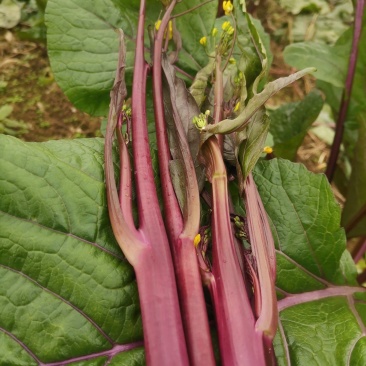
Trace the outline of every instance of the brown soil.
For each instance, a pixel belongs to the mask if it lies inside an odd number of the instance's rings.
[[[45,45],[26,41],[20,41],[9,31],[0,31],[0,80],[2,87],[0,91],[0,106],[10,105],[14,108],[8,119],[26,123],[28,131],[23,133],[14,129],[14,135],[28,141],[43,141],[54,139],[100,136],[100,118],[94,118],[77,110],[68,100],[56,83],[50,69]]]

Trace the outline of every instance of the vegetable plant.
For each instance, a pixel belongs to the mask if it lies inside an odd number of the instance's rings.
[[[0,270],[1,274],[0,359],[3,365],[150,365],[191,364],[255,365],[364,364],[366,355],[364,337],[365,289],[357,286],[355,265],[345,247],[345,233],[339,226],[340,212],[325,176],[311,174],[302,166],[283,159],[265,160],[263,152],[270,123],[264,104],[274,93],[313,70],[309,68],[269,83],[267,77],[270,60],[267,36],[260,24],[248,14],[243,1],[223,1],[224,16],[217,18],[217,2],[163,1],[160,9],[157,2],[112,0],[95,1],[67,0],[63,3],[49,0],[46,13],[49,54],[55,75],[67,95],[79,108],[97,115],[108,115],[105,138],[26,143],[11,137],[1,136],[1,233]]]

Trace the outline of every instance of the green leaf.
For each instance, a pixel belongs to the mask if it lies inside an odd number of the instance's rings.
[[[198,41],[204,36],[209,36],[214,25],[217,12],[217,2],[212,1],[195,9],[187,14],[176,18],[176,25],[183,41],[182,43],[182,47],[179,53],[178,66],[194,76],[198,71],[208,63],[208,57],[204,48]],[[179,14],[197,6],[198,2],[195,0],[186,0],[178,3],[174,10],[174,14]]]
[[[48,52],[53,72],[56,80],[69,99],[79,109],[93,115],[107,115],[110,100],[109,93],[113,83],[118,57],[118,36],[116,29],[121,28],[124,32],[127,40],[126,71],[126,83],[131,86],[135,46],[133,39],[135,38],[139,3],[138,1],[116,0],[97,0],[90,3],[83,0],[66,0],[61,2],[57,0],[48,0],[46,16]],[[158,18],[161,6],[154,2],[147,7],[147,24],[154,24]]]
[[[93,353],[107,352],[117,345],[126,345],[142,340],[142,329],[137,290],[133,270],[124,258],[113,236],[106,206],[103,165],[103,153],[104,143],[102,139],[84,139],[69,141],[55,141],[44,143],[27,143],[5,136],[0,136],[0,168],[3,176],[0,182],[0,284],[0,333],[1,337],[0,358],[7,365],[35,365],[34,357],[45,363],[69,360],[88,355],[94,360]],[[81,364],[99,365],[100,361],[90,362]],[[13,360],[20,358],[22,363]]]
[[[274,148],[276,156],[291,160],[295,159],[297,150],[306,134],[307,131],[318,116],[323,106],[323,100],[319,91],[314,90],[305,97],[301,102],[289,103],[282,106],[270,113],[271,124],[270,127],[270,131],[273,136],[274,142]]]
[[[254,176],[272,227],[277,252],[277,290],[282,295],[278,303],[280,313],[279,328],[275,341],[275,349],[279,365],[344,365],[353,364],[349,359],[364,363],[366,351],[366,343],[360,340],[365,329],[366,311],[365,302],[366,298],[365,288],[356,287],[356,270],[352,259],[347,251],[344,231],[339,226],[340,208],[336,202],[325,176],[308,172],[304,166],[280,159],[260,162],[256,168]]]
[[[0,4],[0,28],[2,28],[9,29],[14,27],[20,22],[21,18],[21,11],[22,5],[15,2],[11,0],[3,0]]]
[[[303,165],[292,163],[286,160],[274,159],[270,162],[260,162],[256,171],[255,179],[264,205],[276,231],[274,235],[278,256],[286,262],[295,271],[299,270],[321,284],[325,281],[335,285],[356,284],[353,275],[342,273],[340,266],[340,260],[345,250],[345,237],[343,229],[339,228],[340,218],[340,208],[336,202],[325,176],[309,173]],[[288,269],[282,275],[280,266],[277,280],[286,282],[288,287],[282,289],[287,292],[292,293],[302,292],[302,288],[293,286],[292,281],[282,280],[282,276],[288,276]]]
[[[337,87],[343,87],[345,82],[348,62],[349,49],[349,45],[340,45],[330,46],[313,42],[309,43],[300,43],[292,44],[286,47],[284,53],[284,60],[290,65],[299,69],[306,67],[313,67],[317,68],[316,79],[328,82]]]

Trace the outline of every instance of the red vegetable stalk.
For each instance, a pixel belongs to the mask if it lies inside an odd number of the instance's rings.
[[[162,79],[162,51],[165,31],[168,25],[170,16],[176,2],[173,0],[167,9],[155,38],[153,64],[153,89],[155,118],[158,148],[159,168],[163,194],[163,201],[165,214],[165,221],[174,261],[185,334],[189,353],[190,365],[195,366],[207,365],[208,366],[215,365],[209,326],[199,269],[194,243],[194,239],[199,229],[200,213],[199,190],[195,170],[184,129],[180,120],[176,105],[172,103],[173,112],[179,143],[179,147],[184,167],[186,184],[186,206],[183,218],[170,176],[169,166],[170,154],[164,113]]]
[[[132,96],[132,127],[134,166],[139,217],[139,230],[135,228],[131,222],[130,204],[124,205],[122,196],[122,209],[120,204],[115,183],[112,156],[113,133],[116,126],[121,108],[120,98],[124,98],[125,94],[120,92],[123,84],[123,75],[117,75],[116,87],[120,86],[119,90],[112,91],[112,100],[106,134],[105,151],[105,162],[108,208],[114,234],[125,255],[134,268],[136,275],[139,292],[144,334],[144,340],[147,364],[156,366],[167,365],[189,365],[188,357],[181,318],[175,279],[168,240],[160,210],[155,187],[148,139],[146,115],[146,80],[148,68],[144,58],[144,32],[145,0],[141,0],[137,38],[136,43],[135,69]],[[122,186],[119,192],[129,192],[128,182],[121,180]],[[123,157],[121,163],[125,165],[127,150],[122,148],[121,153]],[[123,171],[126,166],[120,166]]]
[[[201,148],[208,170],[208,178],[212,184],[212,244],[213,248],[212,269],[213,278],[208,278],[210,282],[209,286],[213,299],[215,310],[221,357],[223,366],[246,365],[265,365],[265,359],[261,334],[255,331],[255,320],[246,290],[245,283],[236,253],[234,239],[230,219],[226,170],[216,137],[210,137]]]

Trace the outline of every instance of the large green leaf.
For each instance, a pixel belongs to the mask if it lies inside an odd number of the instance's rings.
[[[194,76],[200,69],[206,65],[208,61],[208,57],[205,50],[199,42],[202,36],[209,36],[214,25],[217,12],[217,1],[212,1],[195,9],[188,14],[187,15],[176,18],[176,25],[183,41],[182,43],[182,47],[179,53],[178,65],[183,69]],[[198,3],[196,0],[185,0],[178,3],[174,10],[174,14],[180,14],[193,8],[197,7]]]
[[[275,159],[269,162],[264,161],[257,165],[254,177],[271,223],[276,246],[277,268],[277,278],[276,285],[278,290],[280,315],[279,328],[275,341],[275,348],[279,365],[365,365],[366,347],[364,335],[366,315],[365,289],[356,286],[356,273],[354,264],[345,246],[345,233],[339,226],[340,216],[340,208],[336,202],[325,176],[310,173],[302,165],[279,159]]]
[[[139,1],[115,0],[67,0],[63,1],[49,0],[46,12],[46,22],[48,30],[48,49],[52,70],[59,85],[71,101],[79,109],[93,115],[107,115],[109,103],[109,92],[112,87],[118,58],[118,37],[115,29],[121,28],[124,32],[127,43],[126,64],[126,85],[132,85],[132,76],[136,30],[139,11]],[[191,73],[199,71],[207,62],[208,57],[199,42],[200,38],[211,31],[215,20],[218,4],[210,3],[196,9],[190,13],[176,19],[177,28],[183,39],[183,46],[179,53],[178,64],[181,68]],[[146,20],[146,29],[157,21],[161,13],[162,8],[160,1],[147,1]],[[184,1],[177,5],[175,13],[180,13],[190,9],[198,4],[194,1]],[[145,36],[147,51],[149,48],[147,30]]]
[[[134,55],[134,41],[138,16],[139,1],[115,0],[66,0],[62,1],[54,0],[49,0],[46,11],[46,23],[48,31],[48,51],[52,69],[58,83],[67,96],[75,105],[79,109],[94,115],[107,115],[110,100],[109,93],[113,83],[118,57],[118,36],[116,29],[121,28],[124,32],[127,40],[126,69],[126,82],[131,86]],[[147,10],[147,24],[154,24],[158,18],[161,8],[158,2],[149,2]]]
[[[297,43],[287,46],[284,52],[284,58],[286,63],[299,69],[311,66],[317,69],[316,75],[317,79],[325,81],[337,87],[343,87],[345,81],[348,62],[348,57],[350,48],[349,44],[330,46],[313,42],[309,42],[307,43]]]
[[[0,134],[0,169],[2,173],[0,186],[0,365],[36,365],[40,361],[45,363],[69,360],[77,361],[78,357],[89,356],[89,364],[97,365],[104,364],[108,357],[115,355],[111,364],[126,365],[143,365],[143,350],[137,349],[121,353],[125,346],[135,348],[134,342],[142,340],[142,330],[137,291],[133,270],[123,257],[112,233],[106,206],[103,165],[104,140],[92,139],[38,143],[27,143]]]
[[[323,106],[323,100],[318,90],[315,90],[310,93],[300,102],[289,103],[282,106],[270,113],[270,117],[271,121],[270,130],[274,140],[274,147],[276,156],[292,160],[295,158],[297,150],[306,134],[308,129],[318,116]]]

